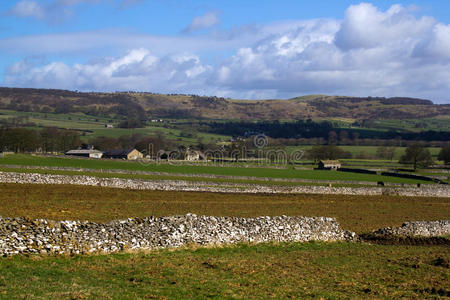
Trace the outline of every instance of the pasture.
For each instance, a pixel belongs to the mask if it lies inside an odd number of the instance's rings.
[[[191,136],[184,135],[181,129],[171,128],[166,123],[164,128],[160,123],[152,124],[143,128],[135,128],[131,129],[123,128],[105,128],[105,124],[110,123],[116,125],[122,120],[118,119],[113,119],[97,116],[91,116],[81,113],[59,114],[55,113],[21,112],[2,109],[0,111],[0,120],[3,120],[20,117],[24,118],[24,123],[34,123],[36,127],[31,128],[54,127],[82,131],[81,139],[87,143],[89,139],[101,136],[117,138],[123,136],[136,134],[149,135],[149,136],[160,135],[164,136],[166,139],[175,141],[179,143],[188,145],[198,143],[199,138],[204,143],[228,140],[230,136],[209,133],[197,132]]]
[[[250,299],[273,298],[433,298],[450,296],[449,245],[410,246],[406,245],[373,245],[365,243],[313,243],[281,243],[224,245],[220,247],[199,247],[194,245],[173,249],[102,255],[50,256],[35,255],[0,258],[0,298],[15,299],[166,299],[243,298]],[[286,215],[335,217],[344,229],[366,234],[381,227],[399,226],[406,221],[449,219],[450,198],[415,197],[279,194],[236,194],[197,192],[179,192],[121,189],[90,186],[22,184],[0,184],[0,216],[11,217],[43,218],[57,220],[88,220],[98,222],[137,217],[179,215],[190,213],[201,215],[253,217]],[[373,175],[325,171],[246,167],[242,165],[231,166],[144,163],[110,160],[96,160],[24,155],[7,155],[0,159],[0,171],[74,175],[84,175],[152,180],[183,180],[240,183],[301,185],[306,183],[266,181],[266,178],[338,180],[376,181],[414,183],[419,181]],[[25,166],[85,168],[90,171],[29,169]],[[111,173],[110,170],[165,172],[159,175]],[[236,179],[214,177],[206,180],[200,174],[237,176]],[[251,180],[241,176],[257,177]]]
[[[362,244],[334,243],[284,243],[277,244],[241,245],[216,248],[189,248],[174,250],[153,251],[148,253],[63,257],[19,256],[8,258],[0,258],[0,298],[17,299],[174,299],[194,299],[217,298],[223,299],[308,298],[326,299],[345,298],[400,298],[423,299],[450,296],[448,262],[450,258],[447,246],[385,246]]]
[[[206,163],[199,163],[196,165],[169,163],[145,162],[143,163],[131,161],[81,159],[62,157],[34,156],[31,155],[7,155],[0,159],[0,165],[33,166],[63,167],[92,169],[101,170],[119,170],[138,171],[161,172],[177,174],[204,174],[230,176],[241,176],[267,178],[301,179],[316,180],[364,181],[373,182],[381,181],[395,183],[415,184],[418,183],[425,184],[430,182],[420,180],[400,178],[377,175],[340,172],[321,170],[298,170],[291,168],[250,167],[240,166],[234,166]]]

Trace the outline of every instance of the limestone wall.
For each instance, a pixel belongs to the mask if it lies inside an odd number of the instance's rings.
[[[85,221],[53,221],[41,219],[33,220],[22,218],[0,218],[0,256],[6,256],[25,253],[49,254],[109,253],[130,250],[147,250],[182,246],[190,243],[205,245],[232,244],[242,242],[256,243],[273,241],[278,242],[321,241],[351,241],[357,238],[355,233],[342,230],[334,218],[312,217],[290,217],[286,216],[249,218],[200,216],[188,214],[183,216],[136,218],[131,218],[124,220],[118,220],[103,224]]]
[[[340,187],[314,186],[285,186],[223,183],[175,180],[146,180],[132,179],[110,178],[103,178],[81,175],[72,176],[31,173],[0,172],[0,182],[10,183],[45,184],[69,184],[133,189],[148,190],[193,191],[235,193],[280,193],[291,194],[295,193],[304,194],[335,194],[358,195],[390,195],[444,197],[450,197],[450,187],[442,185],[424,185],[420,188],[414,187]]]

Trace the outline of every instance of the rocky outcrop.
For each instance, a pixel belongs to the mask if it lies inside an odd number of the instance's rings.
[[[355,233],[342,230],[334,218],[314,217],[292,217],[286,216],[249,218],[201,216],[189,214],[182,216],[136,218],[131,218],[124,220],[118,220],[103,224],[86,221],[53,221],[41,219],[32,220],[24,218],[0,218],[0,256],[29,253],[42,254],[110,253],[129,250],[147,250],[181,246],[189,244],[210,245],[231,244],[243,242],[257,243],[264,242],[334,241],[352,241],[358,238]]]
[[[0,172],[0,182],[11,183],[34,184],[69,184],[95,186],[145,190],[189,191],[236,193],[273,193],[296,194],[333,194],[356,195],[388,195],[411,196],[450,197],[450,187],[439,185],[431,185],[418,188],[407,187],[403,188],[385,187],[340,187],[314,186],[291,186],[265,185],[230,183],[207,182],[176,180],[149,180],[133,179],[111,178],[100,178],[91,176],[79,175],[72,176],[31,173]]]

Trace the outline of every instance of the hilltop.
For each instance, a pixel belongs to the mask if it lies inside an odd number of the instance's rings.
[[[304,96],[286,100],[275,99],[271,100],[241,100],[192,95],[140,93],[134,92],[118,92],[112,93],[90,92],[86,93],[74,91],[44,89],[0,88],[0,108],[20,111],[53,113],[67,113],[80,112],[96,116],[121,116],[145,119],[150,118],[218,119],[228,120],[232,119],[249,120],[280,120],[341,118],[356,119],[369,119],[374,120],[385,119],[430,118],[450,115],[450,105],[437,105],[428,100],[411,98],[354,97],[317,95]]]

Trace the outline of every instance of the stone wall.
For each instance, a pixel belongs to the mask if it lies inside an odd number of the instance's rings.
[[[378,230],[373,233],[376,236],[392,236],[415,237],[427,237],[446,236],[450,236],[450,220],[443,220],[439,221],[427,221],[407,222],[403,223],[401,227],[391,227],[383,228]]]
[[[188,244],[213,245],[246,242],[254,243],[265,242],[333,241],[354,241],[357,237],[355,233],[342,230],[334,218],[314,217],[290,217],[286,216],[249,218],[200,216],[188,214],[183,216],[136,218],[112,221],[105,224],[101,224],[85,221],[53,221],[41,219],[32,220],[24,218],[0,218],[0,256],[29,253],[44,254],[109,253],[130,250],[147,250],[181,246]]]
[[[206,181],[209,179],[219,179],[242,180],[267,181],[268,182],[284,182],[301,183],[324,184],[330,183],[328,180],[297,178],[284,178],[266,177],[244,176],[219,175],[217,174],[195,174],[166,172],[148,171],[125,170],[121,169],[94,169],[84,168],[62,167],[36,166],[5,165],[0,164],[0,167],[8,168],[11,169],[44,170],[67,171],[82,172],[86,175],[93,172],[111,174],[125,174],[148,175],[174,176],[181,177],[202,178]],[[342,180],[337,180],[333,179],[333,184],[354,184],[372,186],[378,186],[377,182],[373,181]],[[392,182],[384,182],[384,186],[395,187],[415,187],[417,184],[394,183]]]
[[[389,195],[412,196],[450,197],[450,187],[442,185],[424,185],[420,188],[408,187],[359,187],[355,188],[347,187],[305,186],[286,186],[224,183],[175,180],[151,180],[108,178],[103,178],[81,175],[72,176],[31,173],[0,172],[0,182],[10,183],[37,184],[69,184],[95,186],[145,190],[191,191],[234,193],[277,193],[292,194],[296,193],[301,194],[335,194],[358,195]]]

